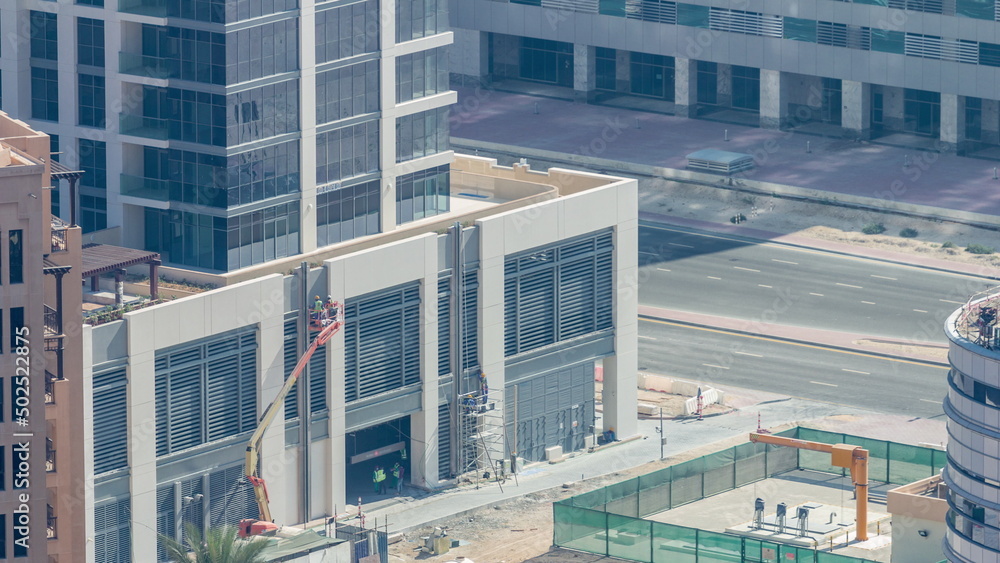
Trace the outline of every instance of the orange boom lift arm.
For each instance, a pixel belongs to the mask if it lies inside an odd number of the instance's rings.
[[[821,452],[831,454],[831,464],[836,467],[849,468],[855,489],[856,499],[856,519],[857,523],[856,538],[860,541],[865,541],[869,538],[867,533],[868,475],[868,467],[869,451],[860,447],[846,444],[828,444],[765,434],[750,433],[750,441],[754,443],[763,443]]]
[[[292,389],[312,356],[319,347],[327,343],[343,326],[343,308],[335,302],[327,311],[327,319],[323,327],[318,319],[310,324],[311,329],[323,328],[299,360],[294,369],[273,401],[268,405],[246,447],[245,474],[252,485],[259,510],[259,519],[242,519],[239,526],[239,536],[244,538],[277,529],[270,511],[268,494],[264,480],[259,474],[260,445],[264,434],[275,418],[288,394]]]

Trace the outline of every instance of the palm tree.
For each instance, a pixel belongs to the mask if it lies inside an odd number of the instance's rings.
[[[262,553],[269,544],[265,541],[246,541],[237,539],[237,528],[230,526],[213,527],[203,536],[200,529],[188,522],[185,526],[185,545],[167,536],[160,536],[169,561],[176,563],[258,563],[264,562]]]

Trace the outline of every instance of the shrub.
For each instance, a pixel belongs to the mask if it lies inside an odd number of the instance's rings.
[[[862,232],[865,234],[872,235],[884,233],[886,231],[886,227],[881,223],[870,223],[862,228]]]
[[[747,218],[744,214],[741,213],[737,215],[730,218],[730,222],[734,224],[746,222]]]
[[[965,250],[970,253],[975,254],[986,255],[995,253],[995,248],[975,243],[967,246]]]
[[[905,228],[900,231],[899,236],[906,238],[913,238],[917,237],[919,233],[916,229],[910,228]]]
[[[945,241],[941,246],[942,249],[946,249],[955,248],[956,246],[953,242],[949,241]]]

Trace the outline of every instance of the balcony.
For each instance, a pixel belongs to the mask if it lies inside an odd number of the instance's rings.
[[[66,232],[69,227],[69,225],[53,214],[51,217],[51,252],[60,252],[68,249],[67,242],[67,234]]]
[[[45,404],[55,404],[55,390],[54,383],[59,379],[53,374],[47,370],[45,372],[44,388]]]
[[[168,140],[168,126],[169,120],[165,119],[148,117],[137,115],[121,114],[120,119],[119,130],[121,134],[130,135],[158,140]]]
[[[169,182],[164,180],[120,174],[120,189],[122,195],[160,201],[169,201]]]
[[[47,518],[46,522],[47,532],[47,539],[57,539],[57,530],[56,526],[57,520],[54,509],[51,505],[47,505]]]
[[[56,472],[56,451],[53,442],[50,438],[46,438],[46,472]]]
[[[133,53],[127,53],[123,52],[119,54],[119,73],[161,79],[174,78],[178,76],[179,66],[179,61],[175,58],[169,58],[142,55]]]
[[[47,305],[43,305],[44,309],[44,315],[43,322],[46,338],[58,337],[62,336],[61,331],[59,326],[58,313],[55,309]]]

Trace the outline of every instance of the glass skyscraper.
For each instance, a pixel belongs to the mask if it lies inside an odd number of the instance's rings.
[[[166,265],[220,272],[231,271],[378,232],[449,209],[448,107],[456,98],[448,89],[445,49],[452,42],[445,0],[32,0],[17,7],[0,6],[0,32],[25,39],[0,46],[0,108],[52,134],[61,151],[60,162],[86,171],[80,185],[80,221],[85,232],[118,228],[110,240],[160,253]],[[61,212],[68,215],[67,192],[59,198]]]

